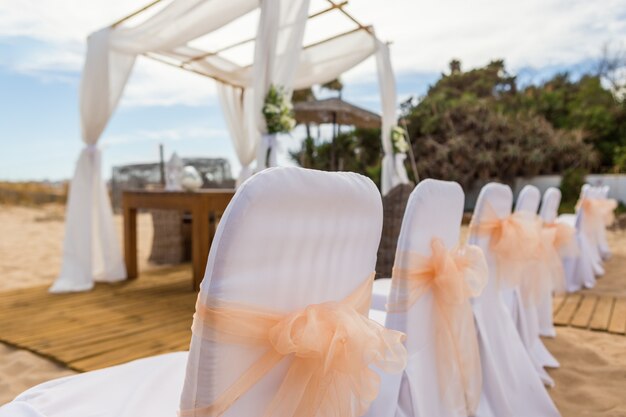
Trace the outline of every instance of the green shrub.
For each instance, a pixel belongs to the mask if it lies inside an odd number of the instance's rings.
[[[585,183],[585,179],[587,172],[581,168],[572,168],[564,170],[562,178],[560,188],[562,195],[560,210],[562,212],[573,212],[576,203],[579,197],[581,188]]]

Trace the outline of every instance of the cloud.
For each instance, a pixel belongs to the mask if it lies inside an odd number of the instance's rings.
[[[348,8],[368,22],[374,23],[379,37],[393,42],[391,47],[393,62],[396,71],[434,72],[445,70],[450,59],[454,57],[462,60],[466,68],[485,64],[491,59],[503,57],[512,68],[532,67],[537,68],[555,65],[570,65],[598,54],[603,43],[609,40],[622,38],[626,35],[625,0],[605,0],[601,4],[584,0],[527,0],[522,2],[507,0],[449,0],[425,4],[411,0],[386,0],[385,7],[364,0],[350,2]]]
[[[140,129],[129,132],[113,134],[107,135],[103,142],[104,147],[123,145],[134,143],[149,142],[173,142],[185,140],[201,140],[219,138],[228,138],[229,134],[227,130],[223,129],[214,129],[205,127],[183,126],[184,127],[152,130]]]
[[[140,56],[137,62],[121,101],[120,106],[125,107],[166,106],[182,105],[191,106],[200,106],[217,100],[215,83],[212,79],[165,65]]]
[[[11,40],[28,39],[36,42],[8,42],[16,46],[12,59],[7,62],[0,64],[15,72],[34,76],[45,81],[78,82],[84,59],[86,37],[92,32],[113,22],[132,11],[145,5],[146,0],[56,0],[52,2],[45,2],[34,0],[20,0],[20,2],[0,2],[0,39]],[[205,105],[216,98],[214,82],[210,79],[163,65],[141,57],[137,62],[122,99],[121,106],[133,107],[186,105],[191,106]]]
[[[391,49],[394,68],[398,74],[430,74],[445,71],[451,58],[461,59],[464,69],[482,65],[495,58],[503,58],[512,70],[572,65],[598,55],[602,43],[626,37],[626,0],[605,0],[601,3],[585,0],[527,0],[522,2],[507,0],[449,0],[426,3],[410,0],[388,0],[383,3],[369,0],[352,0],[346,8],[364,22],[374,24],[379,38],[393,42]],[[9,64],[12,70],[35,76],[77,81],[83,61],[84,41],[88,34],[145,5],[147,0],[57,0],[53,1],[21,0],[0,2],[0,39],[22,37],[39,41],[44,47],[27,49]],[[139,61],[125,93],[122,106],[167,106],[179,104],[195,106],[216,98],[212,81],[155,63]],[[375,60],[369,59],[344,76],[345,82],[371,85],[377,83]],[[342,32],[337,24],[324,24],[320,21],[308,26],[315,34],[307,35],[307,39],[322,38],[331,33]],[[235,29],[229,28],[206,42],[228,43],[235,40]],[[319,7],[321,0],[312,0]],[[349,22],[340,21],[349,29]]]

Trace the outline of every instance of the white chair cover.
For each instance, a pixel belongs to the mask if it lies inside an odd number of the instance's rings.
[[[255,175],[241,187],[223,217],[213,243],[214,247],[209,256],[206,278],[202,283],[199,300],[205,302],[210,297],[286,312],[299,310],[308,305],[331,300],[340,300],[353,292],[375,269],[376,256],[382,225],[382,205],[380,195],[374,184],[364,177],[351,173],[330,173],[292,168],[272,168]],[[192,339],[181,408],[190,409],[209,405],[263,353],[254,348],[212,343],[197,332]],[[224,417],[255,416],[268,405],[285,373],[287,363],[281,363],[246,393],[225,413]]]
[[[477,417],[559,416],[559,413],[547,393],[533,363],[520,338],[510,314],[503,301],[499,287],[498,273],[494,257],[490,250],[490,237],[470,234],[469,243],[479,245],[485,253],[490,270],[489,282],[481,295],[473,300],[473,306],[481,350],[481,362],[483,373],[483,394]],[[512,193],[508,186],[494,183],[489,183],[481,190],[474,212],[474,220],[479,222],[484,215],[487,202],[501,219],[511,215]]]
[[[580,212],[575,215],[565,214],[560,215],[557,219],[557,223],[564,223],[576,229],[576,238],[579,249],[579,255],[576,257],[565,257],[563,260],[566,283],[566,290],[569,292],[576,292],[583,288],[593,288],[596,282],[593,265],[590,256],[589,242],[580,229]]]
[[[12,402],[0,408],[0,417],[85,417],[89,416],[108,417],[171,417],[176,415],[185,376],[185,366],[187,362],[187,351],[137,360],[126,364],[49,381],[34,387],[21,394]]]
[[[577,214],[579,217],[577,226],[580,227],[586,239],[586,244],[588,248],[585,252],[588,254],[595,276],[601,276],[605,274],[600,248],[598,235],[604,230],[594,230],[593,236],[587,234],[587,229],[585,224],[587,220],[583,210],[577,208]],[[581,189],[580,199],[591,198],[597,198],[597,193],[595,188],[586,183]],[[581,246],[581,250],[584,250]]]
[[[406,345],[409,356],[408,365],[403,375],[382,375],[381,393],[372,405],[367,415],[371,417],[389,417],[400,416],[423,417],[459,417],[466,416],[462,410],[452,410],[444,403],[437,372],[437,358],[435,340],[437,330],[433,316],[436,311],[433,304],[432,291],[427,291],[407,312],[386,313],[373,310],[369,316],[377,320],[386,319],[386,327],[407,333]],[[459,243],[459,235],[464,203],[464,193],[457,183],[427,179],[419,183],[410,196],[406,208],[398,241],[397,252],[415,252],[426,256],[431,254],[431,242],[433,238],[440,238],[449,250]],[[375,282],[385,282],[386,287],[390,289],[390,279],[380,279]],[[463,396],[463,390],[455,392]],[[455,381],[448,381],[450,387]],[[393,292],[389,299],[394,300]]]
[[[539,324],[539,332],[541,336],[550,337],[556,337],[556,332],[553,323],[553,307],[552,294],[543,294],[540,302],[537,307],[537,311]],[[554,187],[549,187],[543,194],[539,215],[544,224],[551,224],[555,222],[558,216],[558,211],[561,199],[561,193],[559,189]]]
[[[391,278],[387,277],[385,278],[375,279],[373,286],[372,301],[371,307],[372,309],[385,312],[386,308],[387,299],[391,290]],[[406,210],[405,215],[406,217]]]
[[[374,270],[382,223],[382,206],[379,192],[371,181],[360,175],[349,173],[330,173],[294,168],[272,168],[253,176],[240,187],[221,220],[213,244],[199,298],[203,300],[210,296],[285,311],[299,310],[309,304],[341,299],[354,291]],[[247,347],[214,345],[196,335],[192,339],[190,353],[177,353],[149,358],[114,367],[48,382],[26,391],[0,410],[0,417],[174,417],[180,406],[186,409],[209,404],[219,394],[258,357],[259,352]],[[226,417],[259,415],[270,400],[284,374],[287,363],[281,363],[247,392],[225,413]]]
[[[602,260],[610,259],[611,253],[607,239],[605,227],[600,227],[597,231],[597,241],[599,254]],[[608,198],[609,186],[600,186],[598,187],[592,187],[590,193],[592,198],[595,198],[601,200],[607,200]]]
[[[545,372],[544,367],[558,367],[559,363],[549,352],[539,337],[539,320],[537,307],[528,302],[522,295],[519,287],[512,290],[502,290],[505,301],[511,312],[523,342],[532,359],[543,382],[549,386],[553,386],[554,382],[550,376]],[[535,217],[539,207],[541,196],[539,189],[532,185],[527,185],[521,190],[516,203],[515,211],[527,213]],[[524,280],[531,280],[537,278],[532,275],[532,262],[534,261],[529,260],[529,273],[522,278]],[[547,292],[541,296],[551,298],[551,292]],[[540,228],[541,224],[537,221],[537,227]]]
[[[595,286],[596,280],[595,275],[599,268],[602,272],[601,261],[597,249],[592,249],[589,241],[582,229],[584,218],[583,210],[577,210],[575,214],[562,214],[557,218],[557,222],[566,224],[576,229],[576,238],[579,249],[579,254],[576,258],[564,257],[564,268],[566,283],[566,290],[569,292],[575,292],[583,288],[591,288]],[[581,189],[580,198],[585,197],[590,187],[587,183]]]

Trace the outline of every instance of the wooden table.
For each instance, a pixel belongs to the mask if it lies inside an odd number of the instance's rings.
[[[137,249],[137,225],[136,218],[138,209],[169,209],[190,212],[192,217],[192,246],[193,288],[197,291],[204,275],[210,247],[215,233],[217,221],[226,208],[233,196],[235,191],[231,189],[212,189],[193,192],[175,191],[123,191],[122,196],[122,201],[124,224],[124,247],[127,276],[130,280],[138,277]]]

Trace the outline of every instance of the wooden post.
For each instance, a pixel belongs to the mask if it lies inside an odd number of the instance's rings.
[[[124,238],[125,261],[127,274],[127,279],[134,279],[138,277],[137,258],[137,225],[136,223],[137,209],[129,207],[123,199]]]
[[[209,251],[209,214],[206,203],[199,201],[195,204],[192,213],[192,253],[193,275],[193,289],[198,291],[205,272]]]

